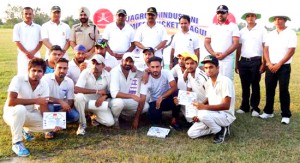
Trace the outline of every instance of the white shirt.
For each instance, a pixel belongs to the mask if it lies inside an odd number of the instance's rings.
[[[212,84],[211,77],[207,82],[205,87],[206,89],[206,96],[208,99],[209,106],[210,105],[218,105],[222,103],[224,98],[226,97],[230,97],[231,99],[230,106],[229,110],[227,110],[223,111],[228,115],[227,119],[231,121],[235,120],[234,112],[235,108],[235,94],[234,87],[232,81],[228,77],[224,76],[219,73],[215,85]]]
[[[208,28],[206,38],[211,38],[211,45],[214,51],[217,52],[224,52],[232,45],[233,37],[239,37],[239,30],[237,25],[233,23],[229,22],[231,23],[225,23],[221,25],[219,24],[213,24]],[[224,60],[229,59],[231,60],[233,56],[233,53],[222,59]]]
[[[111,96],[115,99],[118,93],[118,92],[127,93],[127,94],[129,93],[129,89],[131,85],[133,79],[138,79],[139,84],[141,79],[141,78],[143,74],[142,72],[137,70],[136,72],[132,72],[130,69],[127,79],[125,77],[122,71],[121,66],[122,65],[118,65],[118,66],[114,68],[110,71],[111,77],[110,88]]]
[[[179,65],[179,64],[175,65],[171,70],[171,72],[174,78],[178,78],[177,82],[177,86],[179,90],[187,90],[187,86],[185,80],[184,82],[183,75],[184,73],[182,71],[180,66]]]
[[[149,77],[149,79],[147,84],[146,85],[142,83],[140,93],[144,95],[147,95],[149,92],[150,94],[150,102],[156,101],[158,98],[159,97],[164,94],[164,93],[170,89],[170,82],[175,80],[170,71],[166,70],[161,70],[161,76],[157,79],[153,78],[150,74]]]
[[[73,58],[69,63],[68,66],[68,71],[67,76],[72,79],[75,84],[76,84],[77,81],[81,72],[79,66],[78,67],[74,60]]]
[[[64,79],[59,85],[57,82],[55,78],[55,74],[53,73],[49,73],[51,74],[45,74],[43,77],[43,78],[48,84],[50,92],[50,95],[48,96],[55,98],[63,100],[73,100],[74,98],[74,84],[72,80],[68,77],[64,77]]]
[[[137,30],[134,39],[134,41],[140,42],[142,44],[146,47],[150,47],[154,48],[160,43],[163,41],[168,40],[168,37],[166,29],[164,26],[158,23],[157,23],[151,28],[146,24],[148,23],[143,23]],[[162,49],[159,50],[155,52],[155,56],[162,58]]]
[[[102,73],[98,79],[97,80],[92,72],[92,69],[88,68],[84,70],[83,70],[80,75],[76,84],[77,87],[89,89],[98,90],[102,89],[109,90],[108,88],[110,81],[111,80],[110,75],[107,71],[103,69],[102,72]],[[86,96],[90,97],[94,97],[94,94],[86,94]]]
[[[262,56],[263,52],[263,43],[265,43],[266,39],[267,32],[265,28],[257,25],[256,25],[250,30],[246,27],[240,30],[240,36],[239,43],[242,44],[241,51],[241,56],[247,58],[255,57],[258,56]]]
[[[175,50],[174,57],[174,58],[179,54],[183,52],[188,52],[192,54],[196,54],[195,53],[194,49],[195,50],[200,48],[199,41],[199,40],[198,36],[194,33],[190,31],[186,32],[188,33],[182,33],[184,32],[180,31],[179,32],[175,34],[172,42],[171,47]]]
[[[41,79],[35,90],[32,90],[32,88],[29,82],[29,78],[26,74],[26,76],[22,75],[18,75],[13,77],[7,91],[10,92],[14,92],[18,94],[18,97],[16,98],[25,99],[33,99],[43,97],[49,97],[49,88],[47,83],[45,80]],[[25,106],[28,111],[32,111],[35,109],[34,106],[35,105],[25,105]],[[8,101],[6,101],[5,106],[8,106]]]
[[[115,53],[125,53],[129,48],[134,39],[134,29],[127,23],[125,23],[125,25],[121,30],[116,24],[116,22],[114,22],[107,25],[104,31],[102,38],[108,40],[108,44],[111,50]]]
[[[33,24],[29,25],[24,22],[22,22],[15,25],[13,31],[13,41],[15,42],[19,41],[27,51],[31,51],[35,49],[41,40],[41,26],[32,22],[32,23]],[[38,51],[35,55],[36,57],[37,53],[40,58],[40,54]],[[21,52],[20,48],[19,50],[18,48],[18,52]]]
[[[276,64],[274,63],[279,63],[286,54],[290,47],[291,48],[296,48],[297,44],[297,37],[296,33],[292,30],[288,28],[287,28],[279,33],[278,33],[276,29],[270,32],[267,37],[267,42],[266,40],[265,46],[269,48],[269,56],[271,63]],[[292,56],[291,58],[284,64],[288,64],[292,62]]]
[[[70,38],[70,26],[65,23],[61,21],[60,22],[58,25],[50,20],[42,25],[41,34],[41,38],[44,39],[48,39],[51,44],[54,45],[58,45],[63,49],[65,45]],[[47,60],[49,54],[49,50],[47,47],[46,55],[45,56]],[[64,58],[68,59],[68,55],[69,54],[65,53]]]
[[[195,74],[195,78],[189,73],[187,77],[188,78],[187,83],[187,87],[192,89],[193,92],[196,92],[197,96],[197,99],[201,101],[199,102],[203,102],[205,99],[205,85],[208,79],[208,76],[203,71],[198,68],[196,68]]]

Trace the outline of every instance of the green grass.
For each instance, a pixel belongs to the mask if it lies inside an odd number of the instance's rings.
[[[0,87],[1,91],[0,96],[0,161],[9,161],[22,162],[26,161],[69,162],[299,162],[300,158],[300,126],[300,115],[299,111],[300,103],[299,89],[300,83],[299,71],[300,67],[300,36],[298,36],[298,47],[292,63],[292,73],[290,82],[291,108],[293,114],[290,125],[284,125],[280,124],[281,117],[280,116],[278,93],[276,95],[275,102],[275,115],[274,119],[264,120],[257,118],[252,118],[249,114],[237,115],[237,120],[233,123],[231,136],[227,137],[225,143],[220,145],[216,145],[212,143],[212,136],[208,136],[193,140],[188,138],[185,128],[182,132],[172,131],[169,136],[165,139],[154,138],[145,136],[150,125],[145,121],[140,129],[136,131],[129,129],[130,121],[123,124],[119,130],[103,127],[88,127],[86,136],[80,137],[75,135],[77,124],[69,124],[67,131],[59,132],[56,139],[52,140],[45,140],[42,133],[38,133],[34,134],[36,138],[33,142],[25,142],[26,146],[30,149],[32,155],[28,158],[16,158],[15,154],[11,151],[11,136],[9,127],[4,123],[2,115],[2,110],[7,94],[6,92],[9,82],[16,72],[16,48],[12,40],[12,29],[0,29],[0,66],[0,76],[1,74]],[[240,105],[241,99],[241,90],[240,81],[237,75],[235,77],[236,101],[236,108]],[[264,108],[265,100],[264,74],[261,83],[261,101],[260,108]],[[42,54],[45,51],[43,47]]]

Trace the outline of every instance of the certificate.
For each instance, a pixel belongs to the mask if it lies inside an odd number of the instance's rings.
[[[178,96],[179,104],[182,105],[190,105],[194,102],[195,102],[197,98],[197,94],[195,92],[191,92],[187,91],[179,90]]]
[[[166,138],[167,134],[168,135],[170,131],[170,129],[166,128],[156,127],[152,127],[148,130],[147,135],[147,136],[151,136],[161,138]]]
[[[190,105],[186,105],[185,110],[185,116],[188,118],[192,118],[198,115],[197,114],[198,109],[196,107],[191,104]]]
[[[56,127],[60,127],[64,129],[66,129],[66,112],[44,112],[43,115],[43,129],[54,129]]]

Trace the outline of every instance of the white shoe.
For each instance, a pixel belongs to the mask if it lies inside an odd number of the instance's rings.
[[[259,113],[257,111],[253,110],[251,116],[254,117],[258,117],[259,115]]]
[[[290,118],[286,117],[283,117],[281,121],[282,124],[289,124],[290,122]]]
[[[259,118],[266,119],[274,117],[274,114],[268,114],[264,113],[258,116],[261,117]]]
[[[236,112],[236,113],[243,114],[246,112],[240,109],[239,108]]]
[[[79,135],[85,135],[86,131],[85,132],[86,126],[86,124],[79,124],[78,130],[77,130],[76,134]]]

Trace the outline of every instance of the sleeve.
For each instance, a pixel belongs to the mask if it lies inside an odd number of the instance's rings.
[[[76,41],[75,34],[75,25],[73,25],[70,33],[70,41]]]
[[[19,32],[19,24],[16,24],[13,29],[13,41],[12,39],[13,42],[20,41]]]
[[[109,30],[110,24],[106,26],[102,35],[102,38],[106,40],[109,40]]]
[[[144,26],[140,26],[137,30],[134,37],[134,41],[141,42],[142,40],[142,27]]]
[[[20,85],[18,76],[14,76],[13,79],[12,79],[7,91],[10,92],[14,92],[19,94],[20,89]]]
[[[200,48],[199,39],[195,34],[193,34],[194,38],[193,40],[193,44],[194,50],[197,49],[199,49]]]
[[[268,33],[266,29],[264,27],[263,29],[262,38],[262,42],[265,43],[267,39],[267,35]]]
[[[233,97],[233,84],[229,78],[224,78],[222,85],[222,98],[224,98],[228,96],[229,97]]]
[[[44,39],[48,39],[49,37],[47,28],[47,24],[43,24],[41,30],[41,38]]]
[[[141,85],[140,94],[147,95],[149,86],[149,82],[146,84],[142,83]]]
[[[210,25],[207,29],[206,35],[205,38],[211,38],[212,29],[212,25]]]
[[[178,66],[174,66],[170,71],[174,78],[177,77],[178,77],[176,70],[176,67]]]
[[[66,26],[66,40],[69,40],[70,38],[70,29],[69,25],[65,24]]]
[[[69,87],[68,90],[69,90],[67,94],[67,99],[72,100],[74,99],[74,84],[72,80],[73,79],[68,78],[68,84],[69,82],[68,87]]]
[[[130,42],[134,42],[135,33],[134,29],[130,26],[132,25],[129,25],[130,33]]]
[[[166,28],[163,26],[162,27],[162,41],[168,40],[168,36]]]
[[[238,27],[236,24],[233,24],[233,30],[232,37],[240,37],[240,35]]]
[[[85,88],[86,82],[86,78],[88,77],[86,77],[88,73],[88,69],[84,69],[86,70],[83,70],[80,74],[76,84],[76,86],[81,88]]]
[[[111,96],[114,98],[116,98],[116,96],[120,90],[119,81],[119,77],[118,68],[116,67],[113,69],[112,69],[110,73],[111,73],[111,77],[110,88]]]
[[[175,80],[173,76],[170,71],[165,70],[165,71],[167,74],[167,78],[169,83],[174,80]]]

